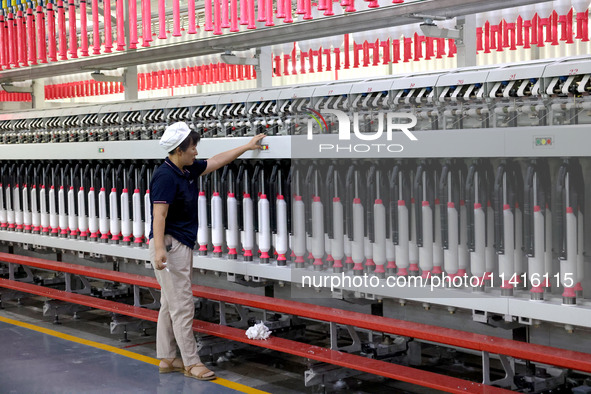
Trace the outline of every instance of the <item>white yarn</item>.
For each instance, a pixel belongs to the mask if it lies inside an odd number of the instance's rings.
[[[266,327],[262,322],[257,324],[247,329],[249,330],[246,331],[246,336],[250,339],[266,340],[271,334],[271,332],[268,327]]]

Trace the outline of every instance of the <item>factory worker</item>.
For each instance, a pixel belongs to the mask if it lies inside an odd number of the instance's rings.
[[[155,275],[161,287],[161,305],[157,326],[157,357],[162,360],[159,365],[159,373],[182,372],[187,376],[202,380],[210,380],[215,378],[215,374],[204,366],[199,357],[192,327],[194,315],[194,305],[191,287],[193,251],[198,230],[198,177],[216,170],[234,160],[247,151],[261,149],[260,141],[265,135],[261,134],[252,138],[247,144],[216,155],[207,160],[196,160],[198,142],[200,137],[198,133],[190,130],[186,123],[178,122],[167,127],[160,141],[160,145],[169,153],[163,164],[154,173],[149,187],[152,210],[152,223],[149,247],[151,260],[155,270]],[[182,359],[177,358],[175,340],[180,350]]]

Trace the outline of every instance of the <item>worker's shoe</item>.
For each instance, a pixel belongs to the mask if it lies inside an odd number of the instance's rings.
[[[161,359],[159,366],[159,373],[164,373],[179,372],[184,371],[184,366],[181,359],[175,358],[173,359]]]
[[[216,377],[215,373],[211,371],[202,363],[190,365],[184,367],[184,376],[191,377],[200,380],[204,381],[211,380],[215,379]]]

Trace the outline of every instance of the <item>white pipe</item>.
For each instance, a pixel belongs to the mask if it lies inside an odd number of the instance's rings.
[[[144,234],[144,224],[142,220],[141,209],[141,201],[140,190],[136,188],[132,196],[132,215],[133,219],[132,230],[132,234],[134,238],[134,244],[140,244],[143,242]]]
[[[544,244],[544,234],[545,228],[544,217],[539,206],[535,205],[533,211],[533,229],[534,257],[528,257],[528,269],[530,277],[531,287],[531,293],[543,293],[543,288],[545,284],[543,278],[545,271],[544,261],[545,257]],[[535,283],[533,282],[539,278],[540,284]]]
[[[68,204],[68,226],[71,236],[78,235],[78,219],[76,213],[76,209],[75,194],[73,186],[70,186],[67,196]]]
[[[222,216],[223,216],[222,205],[222,200],[218,192],[214,192],[212,197],[211,204],[211,213],[212,223],[211,227],[212,243],[214,248],[213,252],[221,254],[222,252],[223,236],[224,230]]]
[[[334,261],[333,267],[335,270],[335,272],[343,270],[342,260],[344,256],[344,239],[343,212],[343,206],[339,198],[335,197],[333,200],[333,237],[331,250]]]
[[[386,210],[381,200],[376,200],[374,206],[374,234],[375,240],[373,244],[373,258],[376,265],[374,272],[379,276],[385,274],[384,266],[387,260],[386,253]]]
[[[21,201],[20,188],[19,184],[17,183],[14,188],[13,191],[13,202],[13,206],[15,218],[16,229],[18,230],[22,230],[23,228],[23,214],[20,201]]]
[[[422,247],[419,247],[419,266],[422,271],[422,277],[427,278],[429,277],[433,268],[433,211],[428,201],[422,201],[422,216],[423,238],[423,243]]]
[[[552,277],[553,271],[553,267],[552,244],[553,238],[552,233],[553,227],[552,214],[550,209],[547,205],[545,213],[545,246],[544,261],[545,273],[548,273],[548,277]],[[549,278],[545,284],[545,287],[551,288],[551,282]]]
[[[395,245],[396,262],[398,269],[398,275],[408,275],[409,261],[409,213],[404,200],[398,200],[398,245]]]
[[[40,232],[40,223],[41,217],[37,200],[37,189],[36,185],[33,185],[31,191],[31,204],[32,220],[33,232],[38,233]],[[0,207],[2,204],[2,191],[0,187]],[[2,222],[1,218],[0,222]]]
[[[288,237],[287,220],[287,204],[285,201],[284,196],[278,194],[276,203],[277,219],[277,226],[276,241],[275,248],[278,255],[277,260],[280,261],[285,261],[286,259],[285,253],[287,253],[289,236]]]
[[[352,257],[352,241],[350,240],[348,235],[344,235],[344,242],[343,247],[345,258],[345,263],[347,268],[353,267],[354,263]]]
[[[111,236],[111,241],[119,241],[121,229],[121,225],[119,217],[119,210],[117,196],[117,192],[116,188],[112,188],[109,197],[109,206],[110,210],[109,215],[110,220],[109,220]]]
[[[293,204],[293,251],[296,257],[295,263],[299,264],[303,264],[305,261],[304,257],[306,252],[306,242],[305,219],[305,207],[301,196],[295,196]]]
[[[0,185],[0,227],[3,228],[7,227],[7,214],[4,203],[4,188],[1,182]]]
[[[47,193],[44,185],[42,185],[39,195],[40,205],[40,217],[41,229],[42,233],[49,233],[49,214],[47,206]]]
[[[487,230],[486,236],[487,242],[485,258],[485,262],[486,276],[485,280],[492,280],[492,275],[495,269],[497,260],[497,256],[494,247],[494,210],[489,202],[486,210],[487,220],[486,226]]]
[[[419,261],[419,252],[418,247],[416,241],[416,219],[415,200],[413,197],[411,200],[410,225],[409,244],[409,263],[410,261],[409,269],[410,273],[418,273],[419,269],[418,263]]]
[[[514,270],[517,275],[517,279],[519,283],[523,282],[523,277],[519,276],[525,272],[524,262],[523,245],[522,235],[523,221],[523,214],[519,206],[516,203],[514,219],[515,223],[514,232],[515,236],[514,247]]]
[[[24,228],[27,232],[31,230],[31,219],[32,221],[30,206],[29,208],[27,195],[29,194],[28,185],[24,184],[26,185],[23,185],[22,193],[23,209],[23,220]]]
[[[503,208],[503,229],[504,235],[503,239],[504,245],[504,253],[499,255],[499,274],[504,282],[500,285],[504,289],[512,289],[514,286],[510,283],[514,278],[515,273],[516,273],[514,260],[515,256],[514,216],[509,204],[505,204]]]
[[[435,231],[433,246],[433,266],[432,273],[437,275],[442,273],[442,267],[444,258],[443,253],[442,241],[441,224],[441,208],[439,199],[435,199],[434,222],[434,233]]]
[[[396,251],[394,243],[390,238],[386,238],[386,259],[387,263],[386,268],[387,273],[394,273],[397,267],[396,262]]]
[[[444,268],[448,276],[455,276],[458,272],[459,263],[458,252],[458,245],[459,241],[458,232],[459,218],[458,212],[453,202],[448,202],[447,210],[448,218],[448,248],[444,250]]]
[[[132,223],[130,218],[129,205],[129,193],[127,188],[123,188],[120,198],[121,206],[121,234],[123,237],[122,242],[132,242],[130,237],[132,233]]]
[[[573,212],[573,207],[566,207],[566,259],[560,261],[561,283],[564,288],[563,297],[566,298],[575,298],[576,294],[574,288],[578,276],[577,271],[577,245],[578,237],[576,236],[577,230],[577,219]]]
[[[77,226],[80,233],[80,237],[87,237],[88,233],[88,219],[86,215],[85,200],[85,195],[84,188],[80,187],[77,195],[78,201],[77,207],[78,209]]]
[[[88,231],[90,234],[90,238],[94,240],[98,237],[98,228],[99,230],[98,221],[98,217],[96,211],[95,195],[95,191],[94,187],[90,187],[87,197],[88,205]]]
[[[353,202],[353,206],[352,210],[353,214],[353,231],[352,252],[352,258],[355,265],[353,268],[356,274],[361,274],[363,270],[363,266],[362,264],[365,256],[364,249],[364,214],[363,207],[359,199],[355,198]]]
[[[457,274],[461,276],[465,275],[468,267],[470,263],[470,255],[467,244],[468,237],[467,230],[467,213],[465,203],[462,199],[460,202],[460,214],[459,218],[460,234],[460,238],[458,248],[458,270]]]
[[[146,242],[146,244],[149,244],[149,235],[151,230],[152,222],[151,207],[150,196],[150,192],[148,188],[144,196],[144,219],[145,217],[144,226],[144,238]]]
[[[270,213],[269,207],[269,202],[265,194],[261,194],[258,203],[258,221],[259,225],[258,236],[259,234],[258,241],[259,249],[261,253],[261,259],[270,259],[269,253],[271,245]],[[324,247],[322,247],[322,252],[324,251]]]
[[[371,242],[370,242],[368,237],[364,237],[364,248],[365,264],[365,268],[373,271],[375,268],[375,263],[373,257],[373,248]]]
[[[200,191],[198,198],[198,230],[197,239],[199,246],[199,252],[207,252],[208,243],[209,237],[209,232],[207,220],[207,200],[206,195],[204,191]]]
[[[583,291],[582,283],[584,279],[584,217],[582,211],[579,210],[577,217],[577,273],[575,283],[575,291]]]
[[[53,235],[58,234],[59,230],[58,225],[59,223],[55,197],[55,189],[54,185],[52,185],[49,192],[49,213],[50,221],[49,219],[50,224],[51,234]]]
[[[229,255],[237,255],[237,250],[239,243],[238,216],[238,212],[237,201],[235,197],[234,193],[228,193],[227,201],[228,217],[228,229],[226,230],[226,234],[227,246],[229,250]]]
[[[66,197],[63,184],[58,191],[58,224],[60,231],[60,235],[67,235],[68,223],[68,218],[65,211],[66,203]]]
[[[109,220],[107,215],[106,192],[105,188],[101,187],[98,197],[99,211],[99,230],[101,234],[101,239],[108,240],[110,234],[109,229]]]
[[[326,263],[329,267],[333,265],[334,260],[332,256],[332,241],[329,236],[325,231],[324,243],[325,247]]]
[[[12,191],[10,185],[6,188],[6,211],[8,227],[10,229],[14,229],[15,227],[14,223],[15,223],[14,211],[12,207]]]
[[[323,264],[323,258],[325,250],[324,240],[324,219],[323,206],[319,196],[314,196],[311,208],[312,208],[312,238],[311,251],[314,258],[314,265],[316,269],[321,268]]]
[[[485,275],[485,226],[486,226],[485,219],[485,212],[480,203],[474,203],[474,232],[475,250],[470,253],[470,266],[472,275],[481,278]]]
[[[243,214],[244,234],[243,239],[244,257],[251,257],[253,256],[252,252],[254,247],[254,240],[255,236],[254,227],[254,216],[253,201],[250,194],[245,194],[243,198]]]

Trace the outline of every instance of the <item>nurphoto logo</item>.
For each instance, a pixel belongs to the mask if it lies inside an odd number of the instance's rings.
[[[365,142],[382,140],[385,133],[387,141],[392,141],[393,132],[403,132],[410,141],[418,141],[417,137],[410,130],[418,123],[415,114],[395,112],[377,112],[372,119],[371,125],[377,123],[377,129],[361,132],[359,124],[360,122],[360,115],[356,112],[352,113],[353,119],[345,111],[330,109],[315,110],[306,108],[311,118],[308,120],[307,129],[307,140],[314,140],[313,128],[315,122],[323,134],[328,134],[329,127],[323,114],[327,114],[335,116],[338,122],[338,141],[352,141],[351,125],[353,125],[353,135],[356,140]],[[369,144],[365,143],[345,145],[322,143],[319,146],[319,152],[328,151],[344,151],[360,153],[366,153],[370,151],[387,151],[393,153],[403,152],[404,147],[400,144]]]

